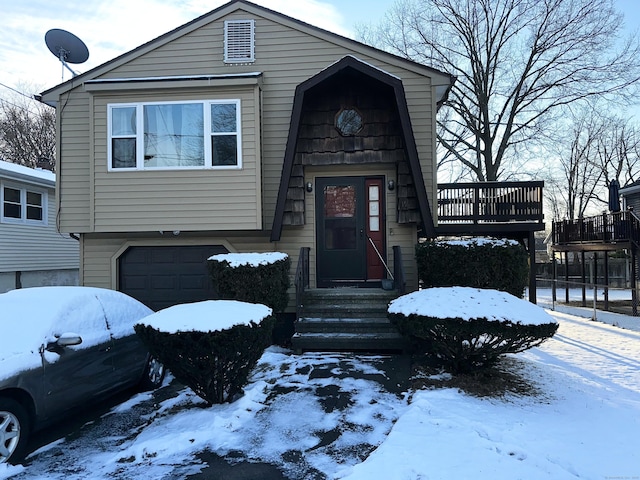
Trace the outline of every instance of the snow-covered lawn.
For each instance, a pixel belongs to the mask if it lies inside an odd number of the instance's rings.
[[[515,356],[523,374],[543,393],[536,397],[476,398],[452,389],[425,390],[397,395],[385,390],[379,380],[385,358],[377,357],[314,354],[294,355],[284,349],[270,348],[263,356],[250,381],[244,397],[232,404],[207,407],[186,388],[163,402],[137,425],[102,448],[82,449],[82,438],[59,441],[32,455],[29,467],[0,466],[0,478],[11,477],[36,479],[133,478],[179,478],[204,468],[195,455],[205,449],[224,455],[231,452],[238,458],[277,464],[290,478],[301,479],[319,473],[330,479],[403,480],[434,479],[640,479],[640,452],[637,445],[640,428],[640,333],[560,312],[549,312],[561,324],[556,336],[539,347]],[[148,394],[135,397],[112,413],[114,417],[149,399]],[[333,409],[318,399],[328,397],[336,401]],[[640,324],[640,319],[625,318],[629,325]]]
[[[354,467],[349,479],[383,478],[388,479],[436,479],[459,478],[490,479],[640,479],[640,455],[636,444],[640,425],[640,334],[564,314],[553,314],[561,324],[555,337],[539,347],[518,355],[526,361],[526,374],[545,394],[538,398],[477,399],[451,389],[417,392],[383,444],[363,463]]]

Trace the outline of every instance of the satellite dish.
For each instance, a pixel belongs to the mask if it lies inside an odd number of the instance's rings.
[[[69,70],[74,77],[78,74],[69,67],[68,63],[77,64],[85,62],[89,56],[89,52],[87,47],[81,39],[69,32],[61,29],[52,29],[45,33],[45,42],[49,50],[59,59],[63,66]],[[64,68],[61,75],[64,81]]]

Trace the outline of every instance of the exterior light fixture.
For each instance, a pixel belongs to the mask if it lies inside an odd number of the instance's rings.
[[[389,191],[393,191],[395,188],[395,181],[392,179],[391,178],[388,182],[387,186]]]
[[[306,191],[310,193],[313,191],[313,186],[312,182],[307,182],[306,185]]]

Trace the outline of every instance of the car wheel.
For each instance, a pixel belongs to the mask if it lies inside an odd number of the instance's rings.
[[[148,360],[144,375],[140,385],[142,390],[151,390],[159,388],[163,381],[165,374],[165,368],[163,363],[159,361],[156,357],[150,356]]]
[[[27,443],[29,432],[29,417],[25,409],[19,403],[12,399],[8,398],[0,398],[0,463],[9,462],[15,462],[19,461],[24,453],[24,449]]]

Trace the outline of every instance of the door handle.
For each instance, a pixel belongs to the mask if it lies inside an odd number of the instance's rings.
[[[363,238],[364,236],[364,229],[360,229],[360,237]]]

